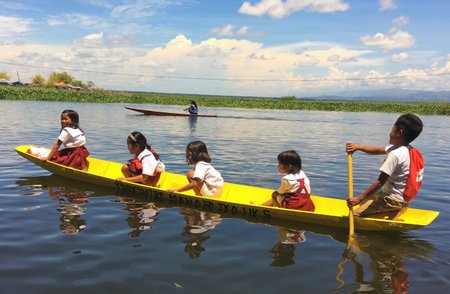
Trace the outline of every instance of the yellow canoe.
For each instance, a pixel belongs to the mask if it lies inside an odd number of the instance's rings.
[[[270,222],[274,220],[282,220],[344,228],[348,228],[348,209],[345,200],[318,196],[311,196],[316,208],[314,212],[311,212],[258,205],[269,199],[274,190],[270,189],[230,183],[225,183],[222,196],[218,198],[208,198],[197,196],[191,191],[179,193],[167,193],[167,189],[181,187],[187,183],[185,175],[163,172],[157,186],[153,187],[131,182],[118,182],[114,179],[122,177],[121,168],[122,164],[90,157],[88,158],[89,164],[89,171],[82,171],[51,162],[44,162],[38,158],[27,153],[30,145],[21,145],[15,149],[21,156],[54,174],[80,181],[117,189],[120,192],[133,195],[145,196],[150,201],[167,201],[171,206],[191,207],[199,210],[263,222]],[[438,216],[439,212],[410,208],[396,220],[373,218],[355,218],[355,230],[396,231],[418,229],[428,225]]]

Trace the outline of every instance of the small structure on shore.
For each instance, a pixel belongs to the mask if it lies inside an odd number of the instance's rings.
[[[4,79],[0,79],[0,85],[11,85],[11,84],[8,80]]]
[[[66,90],[77,91],[81,89],[81,87],[74,86],[70,84],[67,84],[63,82],[57,82],[53,84],[56,88],[57,89],[62,89]]]

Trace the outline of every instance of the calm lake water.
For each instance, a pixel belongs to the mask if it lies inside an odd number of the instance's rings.
[[[349,140],[366,144],[387,145],[389,130],[399,114],[253,110],[201,108],[202,113],[217,114],[219,118],[157,117],[139,115],[123,108],[129,106],[168,111],[179,111],[182,107],[176,106],[7,101],[0,103],[0,255],[2,262],[0,270],[1,293],[139,293],[279,293],[283,291],[310,293],[446,293],[450,287],[449,213],[450,209],[449,167],[450,117],[422,116],[425,126],[424,131],[415,143],[425,156],[426,166],[424,184],[412,207],[437,210],[441,213],[434,223],[420,230],[393,234],[357,232],[358,248],[354,248],[343,260],[348,231],[323,227],[282,223],[261,224],[180,207],[169,207],[121,195],[115,195],[115,191],[54,176],[17,155],[13,148],[23,144],[50,146],[57,138],[60,126],[59,118],[62,110],[69,108],[79,111],[82,129],[87,133],[88,147],[92,156],[124,163],[130,157],[126,147],[127,134],[135,130],[141,131],[159,152],[169,171],[184,173],[188,170],[184,158],[184,148],[192,140],[206,141],[215,167],[220,170],[226,181],[277,189],[280,177],[277,171],[277,153],[287,149],[296,149],[302,157],[304,170],[311,180],[313,194],[341,198],[347,195],[347,172],[345,142]],[[361,191],[377,177],[383,157],[359,154],[353,155],[355,194]]]

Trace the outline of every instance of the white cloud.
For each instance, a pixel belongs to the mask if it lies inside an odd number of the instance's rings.
[[[221,28],[214,28],[210,31],[213,33],[222,36],[239,36],[248,35],[249,33],[249,28],[246,26],[244,26],[240,28],[236,31],[233,30],[233,25],[229,24],[227,24],[227,25]]]
[[[450,73],[450,59],[445,65],[443,69],[445,73]]]
[[[181,0],[175,1],[163,1],[155,0],[157,1],[141,0],[133,0],[131,1],[126,1],[125,4],[118,5],[113,8],[111,12],[111,16],[119,18],[133,19],[149,17],[156,14],[165,8],[172,6],[179,5],[183,2]]]
[[[257,16],[268,15],[274,18],[280,19],[298,11],[302,11],[324,13],[332,13],[340,11],[345,11],[349,9],[350,5],[340,0],[288,0],[284,1],[280,0],[263,0],[254,4],[247,1],[243,3],[239,10],[239,13]]]
[[[86,36],[81,40],[76,40],[73,44],[74,51],[75,50],[86,50],[104,47],[103,32],[96,34],[91,34]]]
[[[0,1],[0,7],[2,11],[11,10],[36,10],[36,8],[35,8],[30,5],[20,3],[11,1]]]
[[[394,0],[379,0],[380,10],[381,11],[390,10],[394,10],[398,7],[397,6]]]
[[[142,59],[150,65],[158,63],[158,67],[150,68],[158,72],[175,73],[179,76],[225,79],[230,78],[238,81],[232,82],[210,81],[206,83],[200,79],[199,81],[185,80],[181,83],[169,83],[165,84],[174,92],[198,89],[203,89],[204,93],[215,93],[221,88],[223,93],[236,93],[240,95],[262,95],[273,95],[278,96],[291,93],[304,93],[310,91],[327,91],[331,92],[339,90],[388,88],[401,86],[407,88],[430,88],[429,79],[425,83],[421,83],[423,77],[418,75],[421,70],[410,69],[407,71],[396,73],[383,72],[374,70],[367,72],[364,68],[381,68],[386,61],[381,58],[373,57],[369,58],[364,56],[374,52],[359,50],[350,50],[337,46],[324,45],[310,42],[310,46],[317,49],[307,49],[305,44],[292,44],[284,46],[270,47],[265,47],[261,44],[243,40],[221,39],[210,38],[199,43],[194,43],[181,34],[164,47],[151,49]],[[305,74],[304,69],[310,67],[325,69],[329,72],[324,75]],[[441,81],[437,81],[432,84],[436,89],[449,88]],[[404,54],[399,54],[397,58],[405,58]],[[403,77],[400,79],[391,79],[392,76]],[[295,49],[304,48],[302,53]],[[432,73],[431,68],[425,73]],[[182,44],[175,46],[168,44]]]
[[[120,34],[112,34],[107,36],[108,40],[111,44],[118,45],[130,45],[134,44],[134,39],[132,36]]]
[[[313,67],[319,64],[320,62],[320,60],[314,56],[306,54],[305,53],[296,63],[295,61],[294,66],[299,67]]]
[[[213,33],[224,36],[230,36],[234,34],[232,28],[233,30],[233,26],[230,24],[229,24],[222,28],[214,28],[210,31]]]
[[[53,17],[51,17],[47,19],[47,22],[49,26],[58,26],[63,25],[67,22],[61,18]]]
[[[406,53],[402,52],[402,53],[392,55],[390,59],[392,62],[397,63],[402,62],[409,59],[409,55]]]
[[[166,45],[166,48],[175,48],[177,49],[190,48],[192,44],[192,42],[189,38],[188,40],[184,35],[178,35]]]
[[[408,48],[412,47],[415,43],[415,39],[412,35],[407,32],[401,31],[397,29],[391,29],[388,34],[378,33],[372,36],[368,35],[361,37],[361,41],[364,45],[369,46],[379,47],[387,51],[389,50],[403,48]]]
[[[400,17],[394,19],[392,22],[395,26],[400,27],[404,26],[410,23],[410,19],[408,17],[404,16],[400,16]]]
[[[9,37],[26,33],[30,31],[31,30],[32,20],[30,19],[13,17],[9,16],[4,16],[0,15],[0,37]]]
[[[294,58],[295,65],[311,66],[323,68],[327,68],[338,65],[347,66],[351,65],[364,66],[376,66],[380,64],[379,59],[372,59],[364,58],[365,55],[371,53],[371,51],[363,50],[352,50],[344,48],[334,44],[322,44],[316,43],[313,48],[305,49],[301,52],[298,52],[298,48],[293,49],[291,52],[286,52],[284,58]],[[314,60],[320,62],[313,63]]]
[[[111,26],[102,19],[102,18],[95,16],[77,13],[66,13],[59,17],[55,16],[48,17],[47,23],[51,26],[74,25],[86,29],[90,29],[94,28],[99,29],[104,29]]]
[[[335,63],[335,64],[342,63],[357,62],[358,60],[357,58],[353,56],[354,57],[344,57],[337,54],[332,54],[334,55],[330,55],[327,60],[330,62]]]
[[[265,95],[281,95],[295,90],[318,89],[322,87],[322,83],[302,83],[303,79],[308,78],[298,73],[311,68],[326,69],[337,63],[348,64],[353,61],[359,65],[368,66],[377,66],[378,60],[374,62],[360,57],[371,52],[367,51],[349,50],[338,46],[331,47],[327,44],[310,42],[272,47],[265,47],[261,44],[244,40],[210,38],[199,43],[193,43],[183,35],[179,35],[164,47],[152,49],[142,58],[135,59],[132,63],[146,64],[148,72],[154,72],[158,75],[172,73],[177,76],[196,77],[199,81],[185,80],[181,83],[165,84],[172,92],[201,89],[207,93],[216,93],[220,88],[223,93],[235,93],[241,95],[261,93]],[[201,78],[216,79],[232,79],[237,81],[232,83],[220,81],[209,81],[205,83]],[[261,80],[273,81],[284,80],[291,80],[288,82],[268,82],[261,85]],[[340,57],[332,62],[327,59],[334,55]],[[302,53],[298,54],[298,48],[304,48]],[[165,81],[156,81],[160,87]],[[306,46],[318,49],[305,49]],[[131,71],[132,66],[125,67]],[[181,44],[174,47],[173,44]]]
[[[102,40],[103,38],[103,32],[96,34],[91,34],[84,37],[84,40]]]
[[[188,56],[203,57],[216,57],[222,54],[222,50],[219,48],[214,46],[208,45],[204,45],[206,46],[199,46],[195,48],[194,48],[188,53],[187,54]]]
[[[397,73],[396,76],[400,77],[415,78],[425,76],[427,75],[427,71],[422,69],[412,69],[408,68]]]
[[[68,71],[76,78],[85,82],[91,80],[95,82],[97,86],[112,89],[124,89],[131,81],[126,79],[122,76],[104,74],[104,72],[133,73],[134,65],[129,62],[144,54],[143,50],[138,50],[131,47],[110,49],[103,46],[92,46],[93,44],[88,42],[100,42],[100,34],[93,34],[82,40],[75,41],[73,46],[30,44],[29,43],[22,46],[12,46],[4,47],[0,46],[0,60],[7,60],[12,63],[33,65],[33,67],[12,66],[11,70],[19,70],[24,80],[31,79],[32,76],[38,73],[46,76],[55,71]],[[92,71],[99,71],[99,73],[91,72],[86,72],[83,70]]]
[[[145,51],[128,46],[109,48],[102,43],[111,37],[100,32],[88,35],[69,46],[48,46],[31,44],[0,46],[0,59],[13,63],[41,66],[41,68],[18,68],[25,81],[38,72],[46,76],[51,72],[66,68],[74,77],[83,81],[93,80],[98,87],[110,89],[211,94],[273,96],[296,95],[316,92],[331,93],[340,90],[375,89],[380,88],[399,88],[449,90],[448,76],[425,76],[431,74],[450,73],[450,55],[438,56],[436,52],[429,52],[424,61],[418,62],[417,54],[425,54],[420,51],[413,53],[414,64],[397,72],[386,72],[383,67],[387,61],[399,61],[406,58],[408,54],[395,54],[388,60],[375,55],[375,51],[348,49],[343,45],[314,42],[297,43],[280,46],[270,46],[245,40],[210,38],[196,43],[184,35],[178,35],[161,47],[154,47]],[[426,63],[431,60],[438,60],[438,63]],[[14,72],[15,67],[4,69]],[[195,79],[180,79],[176,77],[186,77]]]
[[[113,4],[109,3],[109,1],[107,0],[78,0],[81,1],[83,3],[85,3],[93,6],[107,9],[111,9],[114,7]]]
[[[263,54],[257,54],[254,52],[247,57],[251,59],[266,60],[272,60],[276,58],[274,57],[270,57],[266,56]]]
[[[244,26],[240,28],[236,33],[238,35],[245,35],[249,34],[249,30],[247,26]]]
[[[26,44],[27,43],[23,40],[16,40],[11,43],[16,46],[21,46]]]

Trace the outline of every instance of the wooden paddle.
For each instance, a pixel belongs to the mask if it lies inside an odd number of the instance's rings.
[[[348,255],[353,244],[356,242],[354,238],[354,221],[353,210],[352,206],[349,206],[349,234],[347,244],[343,256],[343,260],[337,265],[338,271],[336,276],[336,280],[341,284],[333,290],[338,290],[342,288],[345,284],[345,283],[340,277],[344,271],[344,265],[348,259]],[[352,160],[352,155],[349,151],[347,154],[348,170],[348,197],[349,199],[353,198],[353,183]]]
[[[352,161],[352,155],[351,153],[347,153],[348,169],[348,197],[349,199],[353,198],[353,182]],[[353,209],[351,205],[349,208],[349,240],[347,247],[347,250],[351,245],[351,241],[350,240],[353,239],[354,235],[354,222]]]

